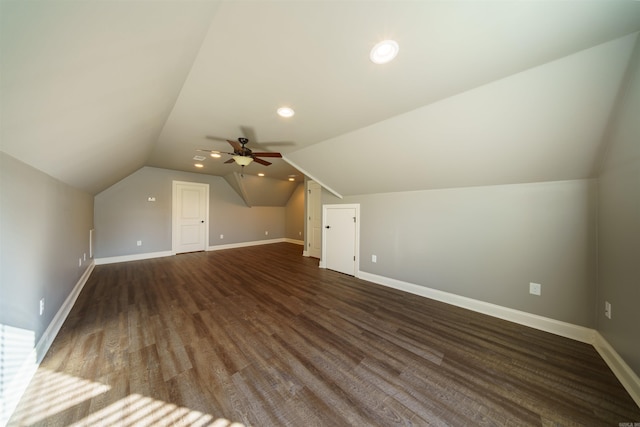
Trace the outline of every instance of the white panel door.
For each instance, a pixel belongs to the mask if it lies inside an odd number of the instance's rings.
[[[322,240],[322,218],[321,195],[321,187],[317,182],[311,181],[308,183],[307,204],[308,222],[307,224],[308,240],[307,244],[308,256],[319,258],[321,257]]]
[[[329,269],[355,276],[357,271],[357,220],[358,214],[356,208],[350,205],[326,205],[323,211],[324,221],[323,237],[324,235],[323,248],[323,256],[324,266]]]
[[[208,243],[208,224],[207,220],[208,214],[208,184],[181,182],[174,181],[173,198],[173,253],[180,253],[206,250]]]

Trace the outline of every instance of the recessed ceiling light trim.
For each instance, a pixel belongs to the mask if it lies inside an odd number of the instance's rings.
[[[399,51],[399,47],[398,43],[393,40],[383,40],[375,45],[371,50],[370,55],[370,60],[376,64],[384,64],[389,62],[393,60],[397,55]]]
[[[198,168],[203,168],[204,166],[203,164],[197,163],[193,165]]]
[[[282,117],[287,118],[291,117],[295,115],[295,111],[292,108],[288,107],[281,107],[277,109],[277,114]]]

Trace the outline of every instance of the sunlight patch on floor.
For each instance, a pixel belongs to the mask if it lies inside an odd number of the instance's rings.
[[[109,386],[99,383],[79,378],[62,373],[53,371],[40,367],[34,376],[29,386],[28,395],[23,396],[28,401],[21,401],[13,418],[19,421],[21,425],[31,425],[72,407],[84,401],[111,390]]]
[[[198,427],[202,426],[217,427],[244,427],[244,424],[234,422],[221,418],[216,419],[211,415],[179,406],[136,394],[132,394],[98,411],[92,413],[87,417],[69,426],[71,427],[92,426],[152,427],[175,426],[189,426]]]
[[[41,423],[51,423],[58,424],[62,421],[61,412],[77,410],[90,414],[68,426],[72,427],[86,426],[99,427],[105,426],[136,427],[188,426],[193,427],[246,427],[241,423],[232,421],[148,397],[137,394],[131,394],[93,412],[90,407],[104,398],[108,399],[108,392],[112,389],[110,386],[40,367],[37,371],[11,420],[14,425],[31,425]],[[76,418],[70,413],[71,419]]]

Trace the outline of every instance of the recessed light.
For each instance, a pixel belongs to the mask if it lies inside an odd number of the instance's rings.
[[[263,177],[266,175],[263,173],[258,173],[258,176]]]
[[[288,107],[281,107],[277,109],[277,114],[282,117],[287,118],[292,117],[295,113],[295,112],[292,108]]]
[[[295,178],[291,177],[287,179],[290,181],[295,181]]]
[[[370,53],[370,57],[371,61],[377,64],[382,64],[387,63],[394,59],[398,53],[399,49],[398,43],[392,40],[385,40],[376,44],[372,49]]]
[[[202,168],[203,166],[204,165],[200,163],[197,163],[193,165],[198,168]]]
[[[202,161],[206,159],[206,157],[199,155],[197,155],[192,158],[197,161]]]
[[[210,155],[211,157],[216,158],[220,158],[221,156],[221,154],[216,152],[212,152]]]

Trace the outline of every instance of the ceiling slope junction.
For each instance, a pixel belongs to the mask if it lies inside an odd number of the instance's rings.
[[[193,168],[198,149],[229,151],[227,140],[249,135],[252,150],[281,152],[285,160],[275,158],[271,167],[252,163],[242,173],[281,180],[298,173],[287,160],[342,195],[581,178],[591,176],[640,25],[640,2],[598,2],[512,1],[443,2],[261,1],[226,2],[204,1],[123,2],[1,1],[1,150],[67,183],[95,194],[145,165],[222,176],[239,173],[239,165],[224,163],[229,157],[205,158],[202,169]],[[369,61],[369,51],[376,42],[390,38],[399,43],[399,54],[391,63],[379,65]],[[295,109],[294,117],[280,118],[275,111],[284,105]]]

